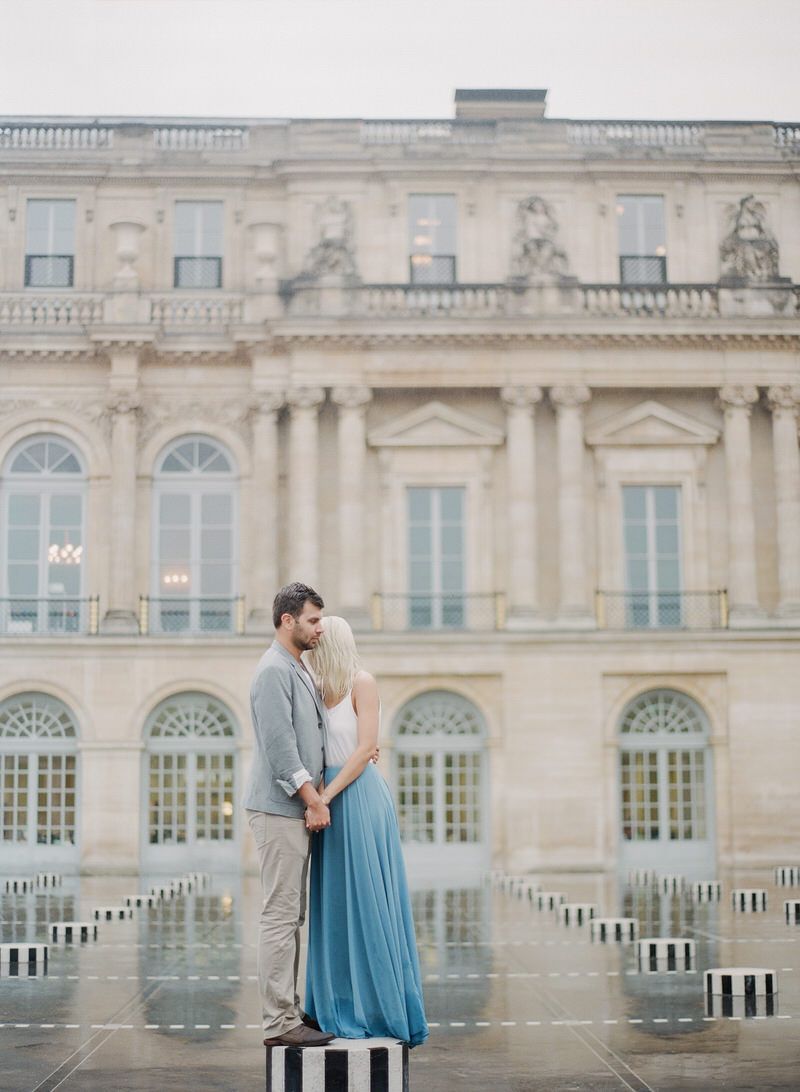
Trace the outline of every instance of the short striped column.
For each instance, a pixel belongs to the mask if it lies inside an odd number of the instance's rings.
[[[633,886],[646,886],[655,882],[657,878],[656,872],[651,869],[637,869],[629,871],[628,876],[628,883]]]
[[[734,911],[747,912],[758,912],[767,910],[767,893],[765,889],[736,889],[732,891],[732,903]]]
[[[758,968],[713,968],[705,971],[706,1015],[752,1017],[762,1015],[774,1015],[778,986],[777,974],[774,970]]]
[[[559,892],[544,892],[540,891],[534,895],[532,901],[538,910],[555,910],[560,905],[566,902],[566,894]]]
[[[519,887],[518,893],[519,897],[533,902],[535,896],[540,889],[541,885],[534,881],[529,881]]]
[[[23,894],[33,891],[35,883],[34,879],[30,877],[9,877],[2,881],[5,893],[14,894]]]
[[[407,1092],[409,1085],[408,1047],[394,1039],[375,1038],[360,1040],[335,1039],[325,1046],[302,1050],[291,1047],[268,1047],[266,1051],[266,1092],[388,1092]]]
[[[638,957],[640,966],[646,966],[651,970],[655,971],[685,969],[692,969],[696,959],[696,943],[693,939],[681,938],[659,937],[661,938],[643,938],[638,941]]]
[[[595,916],[597,908],[595,904],[575,903],[563,903],[557,907],[557,912],[561,923],[568,926],[575,925],[579,926],[584,924]]]
[[[721,883],[718,881],[699,881],[691,884],[691,897],[693,901],[700,903],[720,901],[721,897]]]
[[[149,907],[155,906],[159,899],[153,894],[141,894],[131,894],[124,896],[124,902],[127,907],[134,907],[139,908],[144,906]]]
[[[62,875],[54,873],[41,872],[36,874],[36,887],[48,889],[61,886],[62,882]]]
[[[52,941],[62,940],[68,943],[77,941],[86,942],[91,939],[97,940],[97,925],[90,922],[56,922],[49,925],[49,930]]]
[[[677,895],[681,893],[685,885],[685,876],[674,874],[664,874],[659,876],[658,881],[659,890],[664,894],[668,894]]]
[[[784,910],[786,922],[789,923],[800,924],[800,899],[784,900]]]
[[[777,886],[792,886],[800,884],[800,868],[791,866],[780,866],[775,868],[774,873],[774,881]]]
[[[192,889],[199,889],[207,887],[210,882],[210,874],[206,872],[191,872],[186,874],[183,878],[189,881]]]
[[[95,921],[101,920],[105,921],[124,920],[132,918],[133,914],[131,906],[116,906],[114,907],[97,907],[93,909],[92,916]]]
[[[46,970],[48,959],[48,946],[40,943],[5,943],[0,945],[0,968],[18,968],[22,966],[30,966]]]
[[[171,886],[175,894],[180,895],[184,895],[190,893],[193,885],[188,877],[179,877],[171,880]]]
[[[638,933],[638,920],[633,918],[593,918],[590,922],[591,938],[600,942],[617,941],[633,941],[637,939]]]
[[[149,893],[158,900],[168,900],[174,897],[175,892],[171,883],[154,886],[149,889]]]

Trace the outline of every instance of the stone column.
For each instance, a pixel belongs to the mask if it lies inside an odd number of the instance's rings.
[[[289,390],[287,396],[290,412],[289,440],[288,553],[285,566],[289,581],[299,581],[314,587],[319,577],[319,561],[318,418],[319,408],[326,396],[322,387],[298,387]]]
[[[107,408],[111,423],[111,469],[110,526],[108,530],[109,555],[109,604],[101,624],[102,633],[130,634],[138,632],[138,590],[136,586],[136,496],[137,420],[140,408],[139,394],[134,390],[118,390],[111,393],[107,402]]]
[[[589,389],[582,384],[551,388],[550,399],[556,409],[557,427],[559,556],[560,583],[559,618],[563,623],[590,625],[593,620],[587,583],[585,528],[583,407],[591,397]]]
[[[254,393],[251,401],[253,472],[250,519],[251,540],[250,545],[251,571],[250,592],[252,604],[247,623],[248,632],[264,634],[272,631],[271,603],[279,587],[278,560],[278,414],[286,399],[282,390],[262,390]]]
[[[366,386],[334,387],[332,397],[338,408],[338,544],[339,600],[340,610],[354,628],[366,628],[369,622],[369,590],[367,586],[366,541],[367,530],[365,496],[366,488],[366,408],[372,397],[372,390]]]
[[[798,446],[798,414],[800,410],[800,386],[772,386],[767,393],[772,414],[774,471],[776,499],[779,590],[778,615],[800,619],[800,450]]]
[[[732,385],[721,388],[719,395],[725,418],[724,433],[728,502],[728,541],[729,545],[728,580],[731,623],[758,616],[761,612],[758,605],[754,511],[752,481],[750,423],[751,408],[758,398],[757,387],[748,385]]]
[[[508,556],[507,579],[508,627],[522,627],[537,617],[539,604],[538,587],[538,561],[535,441],[535,407],[542,397],[542,390],[536,386],[502,387],[501,398],[506,408],[507,428],[506,450],[507,464]]]

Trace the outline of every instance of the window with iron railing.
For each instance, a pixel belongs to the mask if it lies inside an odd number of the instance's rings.
[[[219,201],[176,201],[175,208],[174,258],[174,287],[194,289],[213,289],[222,287],[223,231],[223,203]]]
[[[657,195],[618,195],[616,204],[621,284],[667,284],[666,245],[664,197]]]
[[[412,284],[451,284],[456,282],[456,200],[454,195],[442,194],[414,194],[409,197],[409,278]]]
[[[681,529],[680,524],[680,486],[647,486],[631,485],[623,487],[623,507],[626,591],[626,615],[628,628],[649,628],[678,627],[682,625]]]
[[[75,200],[57,200],[29,199],[27,203],[24,283],[26,287],[57,288],[72,287],[74,282],[75,222]]]

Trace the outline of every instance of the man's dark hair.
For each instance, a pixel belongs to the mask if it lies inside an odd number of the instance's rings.
[[[273,604],[273,622],[276,630],[280,628],[282,616],[287,613],[297,619],[302,612],[305,603],[309,601],[316,607],[320,609],[324,608],[324,602],[320,595],[312,588],[302,583],[295,582],[282,587],[275,597]]]

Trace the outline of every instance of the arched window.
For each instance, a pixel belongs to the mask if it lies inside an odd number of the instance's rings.
[[[174,695],[159,704],[148,719],[145,731],[147,748],[145,778],[146,796],[143,809],[146,819],[145,846],[145,867],[160,870],[167,867],[186,868],[185,861],[215,862],[217,867],[232,869],[238,867],[238,858],[232,850],[237,828],[234,803],[236,766],[235,743],[237,732],[235,719],[229,709],[215,698],[203,693],[185,692]]]
[[[620,825],[624,863],[630,865],[655,863],[664,869],[671,862],[677,867],[690,868],[694,859],[699,864],[713,854],[712,835],[712,776],[708,721],[701,707],[692,699],[680,691],[664,688],[649,691],[633,699],[624,710],[619,723],[619,767]]]
[[[157,632],[199,633],[210,632],[232,632],[236,627],[236,598],[238,594],[238,489],[236,469],[231,455],[215,440],[202,436],[185,436],[169,445],[159,459],[155,473],[150,627]]]
[[[34,692],[15,695],[0,702],[0,793],[2,797],[0,840],[4,860],[10,865],[16,856],[20,864],[77,863],[77,820],[78,812],[77,725],[73,714],[64,703],[48,695]]]
[[[1,631],[16,634],[82,632],[88,628],[88,611],[84,596],[83,573],[85,569],[84,533],[86,476],[80,456],[71,444],[57,436],[41,435],[27,439],[13,449],[6,461],[2,482],[2,593]]]
[[[450,862],[477,866],[483,864],[488,845],[485,800],[485,724],[479,711],[463,696],[439,689],[419,695],[403,707],[394,722],[395,776],[400,832],[411,858],[419,858],[420,866],[449,858]]]

